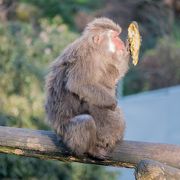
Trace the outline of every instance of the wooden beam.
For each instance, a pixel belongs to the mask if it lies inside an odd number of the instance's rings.
[[[179,180],[180,178],[180,169],[175,168],[161,163],[156,161],[150,160],[142,160],[137,166],[135,170],[135,176],[136,180],[167,180]]]
[[[23,156],[34,157],[42,159],[54,159],[66,162],[74,162],[89,163],[105,165],[117,166],[130,168],[134,168],[141,160],[146,159],[150,159],[161,162],[173,167],[180,168],[180,146],[178,145],[163,144],[157,143],[138,142],[132,141],[126,141],[117,144],[115,148],[106,158],[107,159],[102,161],[100,160],[91,159],[85,156],[81,157],[76,157],[71,154],[64,146],[62,142],[58,141],[56,136],[54,132],[49,131],[39,130],[34,130],[1,126],[0,127],[0,153],[14,154]]]

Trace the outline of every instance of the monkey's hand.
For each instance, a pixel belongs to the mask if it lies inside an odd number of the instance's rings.
[[[127,38],[125,45],[125,47],[128,53],[129,52],[130,54],[130,44]]]
[[[117,101],[112,97],[108,95],[106,95],[106,99],[96,99],[96,101],[89,100],[89,103],[93,105],[98,106],[100,108],[105,108],[110,110],[115,111],[115,110],[117,106]]]
[[[129,43],[127,40],[126,43],[125,48],[116,52],[115,55],[116,55],[115,58],[119,59],[120,63],[123,59],[123,61],[128,62],[130,58],[130,56]]]
[[[109,103],[106,103],[103,105],[99,105],[100,108],[105,108],[109,109],[113,111],[115,110],[117,106],[117,102],[113,97],[109,97]],[[102,104],[102,100],[101,103]],[[98,106],[97,104],[96,106]],[[107,98],[108,98],[108,97],[107,96]]]
[[[125,48],[121,55],[125,60],[129,60],[130,56],[130,45],[128,39],[126,42]]]

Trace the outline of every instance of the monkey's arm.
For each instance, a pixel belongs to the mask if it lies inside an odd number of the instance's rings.
[[[83,88],[79,91],[81,91],[81,95],[84,95],[82,96],[81,96],[84,100],[94,105],[101,107],[105,107],[113,109],[115,109],[115,108],[117,104],[117,103],[114,97],[111,96],[102,86],[98,85],[88,84],[90,85],[84,85],[80,87]]]
[[[68,79],[66,84],[66,88],[70,91],[76,94],[82,99],[91,104],[101,107],[105,107],[113,109],[115,109],[115,108],[117,104],[116,100],[102,85],[98,84],[96,80],[98,75],[96,74],[95,73],[96,69],[91,69],[91,67],[89,67],[85,68],[83,64],[83,67],[79,68],[79,64],[77,67],[73,68],[69,73]]]
[[[67,86],[68,89],[72,92],[76,94],[82,99],[91,104],[101,107],[105,107],[113,109],[116,107],[117,103],[114,97],[113,97],[104,89],[101,86],[89,84],[84,84],[78,85],[75,83],[68,83]]]

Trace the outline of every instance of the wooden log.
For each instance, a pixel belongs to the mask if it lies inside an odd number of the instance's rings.
[[[105,160],[92,159],[86,156],[80,157],[73,156],[65,147],[62,142],[58,141],[56,136],[54,132],[49,131],[39,130],[34,130],[18,128],[0,126],[0,153],[16,154],[17,155],[33,157],[44,159],[54,159],[67,162],[72,162],[91,163],[105,165],[117,166],[130,168],[134,168],[141,160],[146,159],[150,159],[158,161],[174,167],[180,168],[180,146],[178,145],[163,144],[157,143],[152,143],[129,141],[125,141],[121,143],[117,143],[115,149],[110,153],[108,155]]]
[[[179,180],[180,178],[180,169],[174,168],[170,166],[166,165],[156,161],[150,160],[142,160],[137,166],[135,170],[135,176],[136,180],[162,180]]]

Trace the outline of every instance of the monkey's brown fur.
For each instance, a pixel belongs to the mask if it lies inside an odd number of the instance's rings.
[[[93,38],[98,35],[100,35],[109,30],[120,32],[121,28],[111,20],[107,18],[98,18],[87,25],[81,37],[67,47],[61,55],[52,63],[51,68],[46,80],[46,87],[47,95],[45,108],[46,107],[47,118],[58,135],[61,136],[64,142],[75,154],[80,155],[87,153],[93,156],[102,158],[114,145],[118,140],[122,140],[124,131],[125,125],[120,108],[116,106],[115,91],[117,80],[124,76],[128,68],[128,62],[129,56],[127,51],[122,53],[116,52],[117,53],[112,53],[107,50],[107,38],[103,40],[101,45],[94,43]]]

